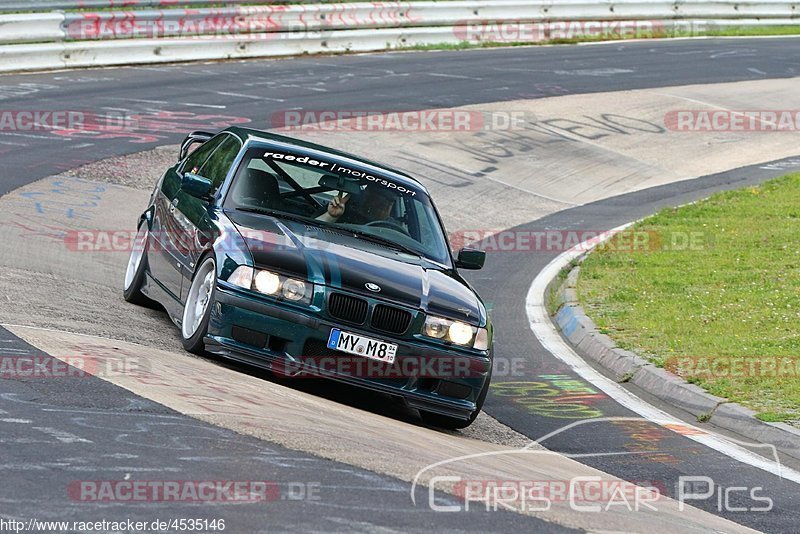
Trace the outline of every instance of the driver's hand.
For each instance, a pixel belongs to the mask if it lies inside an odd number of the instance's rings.
[[[337,219],[343,215],[345,211],[345,205],[350,198],[350,194],[345,194],[341,192],[329,202],[327,210],[328,215],[333,218]]]

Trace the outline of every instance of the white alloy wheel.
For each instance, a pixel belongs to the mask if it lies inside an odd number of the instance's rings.
[[[216,281],[215,278],[215,265],[213,260],[210,258],[203,263],[195,276],[189,291],[185,305],[182,322],[182,334],[184,339],[189,339],[194,336],[201,324],[206,314],[212,295]]]
[[[148,234],[147,224],[143,223],[136,236],[133,243],[133,247],[130,255],[125,275],[124,284],[124,290],[127,291],[131,286],[136,276],[144,256],[144,250],[146,245]]]

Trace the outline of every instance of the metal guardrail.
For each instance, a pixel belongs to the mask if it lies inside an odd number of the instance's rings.
[[[0,71],[8,70],[266,56],[339,51],[369,51],[429,44],[496,41],[533,42],[600,32],[649,31],[655,36],[680,30],[694,32],[700,27],[721,26],[800,25],[800,3],[765,0],[742,2],[731,0],[477,0],[398,2],[327,3],[280,5],[242,5],[224,8],[130,10],[131,0],[85,0],[60,4],[125,4],[126,11],[25,13],[0,15]],[[134,6],[180,2],[184,0],[140,0]],[[29,5],[56,4],[55,0],[33,0]],[[0,7],[16,3],[0,0]],[[6,61],[17,53],[20,60]],[[36,57],[37,49],[44,57]]]
[[[128,10],[135,9],[164,7],[169,8],[190,5],[233,5],[281,3],[277,0],[271,2],[267,0],[133,0],[0,0],[0,12],[43,12],[51,10],[115,9]],[[324,3],[326,0],[291,0],[295,3]]]
[[[427,7],[424,13],[416,14],[409,3],[388,2],[381,4],[356,3],[352,4],[329,4],[238,7],[226,9],[201,9],[161,11],[151,10],[132,12],[66,13],[61,24],[65,40],[122,39],[140,37],[158,38],[163,37],[192,37],[213,36],[220,37],[280,32],[333,30],[342,29],[447,25],[449,13]]]
[[[656,0],[622,0],[613,3],[595,0],[523,1],[518,0],[472,1],[439,2],[391,2],[296,5],[242,6],[222,8],[123,11],[0,15],[0,43],[179,37],[185,38],[216,37],[231,37],[278,32],[325,31],[344,29],[450,26],[458,27],[491,22],[525,21],[530,23],[556,21],[654,20],[721,19],[789,19],[800,16],[799,4],[788,2],[687,1],[671,2]]]

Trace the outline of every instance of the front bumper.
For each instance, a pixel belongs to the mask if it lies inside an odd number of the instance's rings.
[[[401,397],[408,407],[467,420],[476,409],[476,402],[490,375],[491,361],[488,356],[467,354],[426,344],[415,339],[399,338],[355,326],[337,323],[320,316],[313,310],[306,311],[230,288],[218,287],[210,319],[206,345],[209,352],[287,375],[325,377],[367,389]],[[392,365],[328,349],[326,345],[332,327],[399,345],[395,361]]]

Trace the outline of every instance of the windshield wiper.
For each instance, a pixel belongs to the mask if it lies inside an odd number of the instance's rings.
[[[346,231],[352,233],[356,238],[392,248],[411,255],[419,257],[423,255],[420,252],[390,240],[370,233],[352,229],[347,227]]]
[[[422,257],[423,253],[390,240],[370,233],[343,227],[315,219],[271,209],[245,206],[236,206],[236,210],[261,214],[272,216],[281,219],[285,219],[306,224],[310,224],[328,229],[366,241],[377,244],[403,252],[418,257]]]
[[[241,211],[256,213],[272,216],[281,219],[285,219],[303,223],[304,224],[312,224],[321,226],[323,223],[315,219],[267,208],[238,206],[234,209]]]

